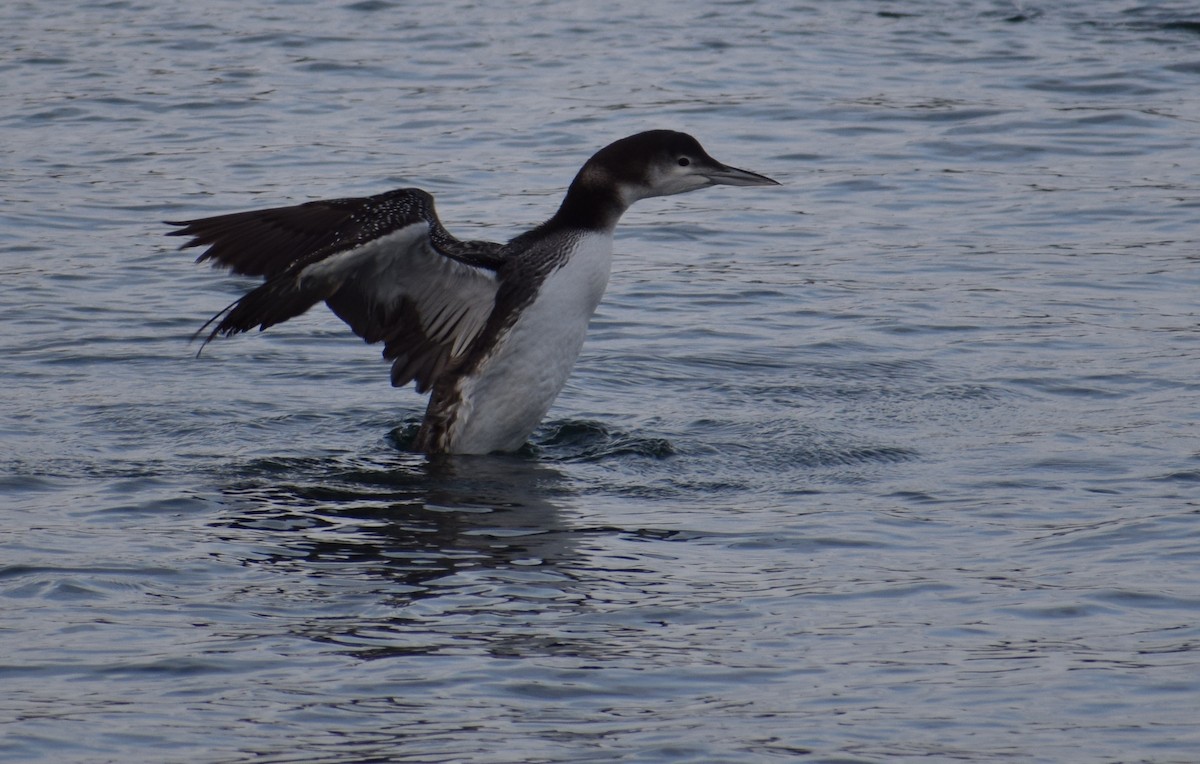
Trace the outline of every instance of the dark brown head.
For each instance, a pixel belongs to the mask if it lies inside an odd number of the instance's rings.
[[[629,206],[640,199],[677,194],[717,185],[748,186],[778,185],[777,181],[762,175],[725,165],[708,155],[696,139],[685,133],[666,130],[651,130],[618,140],[601,149],[586,162],[572,183],[560,214],[566,213],[581,218],[595,218],[599,223],[588,223],[587,227],[611,226]]]

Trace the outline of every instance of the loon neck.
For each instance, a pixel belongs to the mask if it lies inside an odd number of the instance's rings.
[[[572,182],[559,209],[541,228],[548,229],[572,229],[611,233],[615,228],[620,218],[632,202],[617,183],[612,182],[605,172],[586,164]]]

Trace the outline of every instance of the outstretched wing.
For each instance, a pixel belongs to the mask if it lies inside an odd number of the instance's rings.
[[[462,357],[488,321],[496,300],[501,245],[489,242],[462,242],[448,234],[435,216],[432,197],[420,189],[402,189],[371,197],[311,202],[290,207],[238,213],[169,224],[181,227],[170,235],[191,236],[183,247],[208,246],[196,261],[208,261],[239,274],[261,276],[266,281],[215,316],[199,332],[216,323],[205,340],[268,327],[302,314],[322,299],[367,343],[384,342],[384,357],[392,361],[392,383],[399,387],[415,379],[418,392],[428,389],[440,374]]]

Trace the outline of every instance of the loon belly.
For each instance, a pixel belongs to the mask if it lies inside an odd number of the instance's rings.
[[[453,380],[453,388],[444,399],[435,388],[427,421],[435,419],[435,406],[447,406],[446,425],[434,450],[467,454],[481,454],[519,449],[538,425],[564,386],[582,347],[589,322],[607,286],[612,256],[612,232],[587,232],[570,237],[561,250],[551,255],[561,263],[546,275],[531,302],[519,311],[511,326],[499,334],[476,368]]]

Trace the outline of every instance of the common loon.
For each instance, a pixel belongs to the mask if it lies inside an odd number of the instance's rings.
[[[415,380],[416,391],[432,393],[413,448],[428,453],[480,454],[518,450],[538,425],[565,384],[609,278],[614,227],[627,208],[639,199],[677,194],[716,185],[748,186],[779,185],[769,177],[724,165],[709,156],[694,137],[677,131],[653,130],[617,140],[592,156],[574,178],[558,211],[549,220],[504,244],[456,239],[445,230],[436,215],[432,195],[411,187],[367,197],[338,199],[175,222],[169,234],[192,237],[180,247],[208,246],[198,258],[238,274],[264,278],[263,283],[210,319],[196,334],[212,327],[200,349],[216,337],[269,327],[300,315],[322,300],[367,343],[383,343],[383,357],[391,362],[391,383],[398,388]]]

